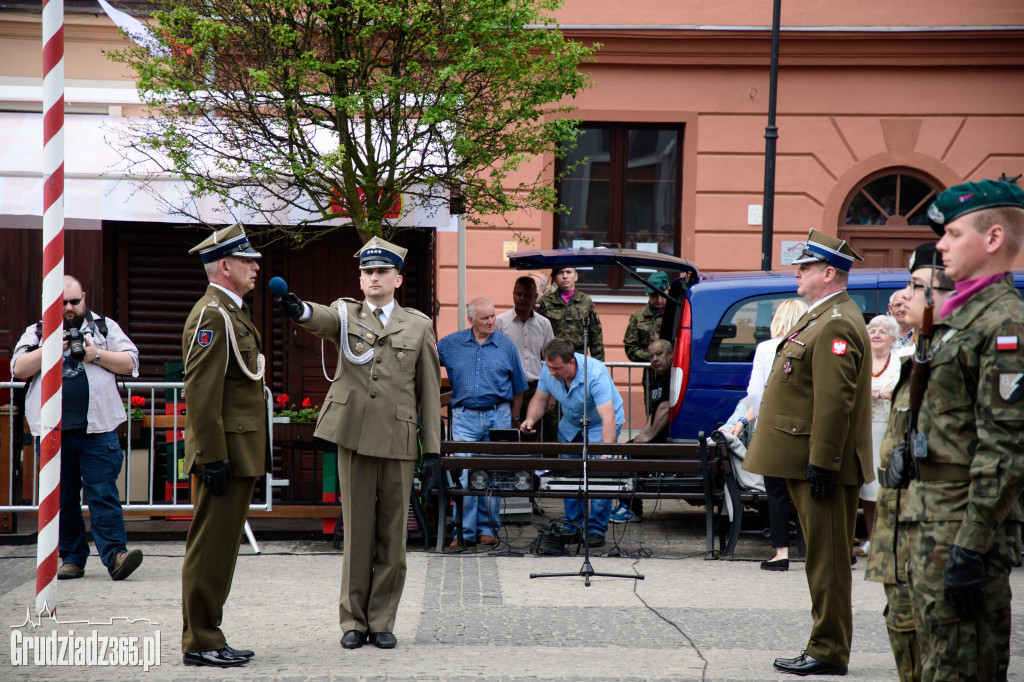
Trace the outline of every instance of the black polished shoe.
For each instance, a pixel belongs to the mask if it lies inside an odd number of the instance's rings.
[[[365,635],[359,631],[353,630],[346,631],[341,639],[341,645],[347,649],[354,649],[362,647],[366,640]]]
[[[397,643],[397,640],[393,633],[388,632],[386,633],[371,633],[369,639],[377,648],[384,649],[394,649]]]
[[[226,643],[223,649],[229,654],[237,658],[241,658],[250,659],[255,656],[255,652],[251,650],[239,650],[234,648],[227,644]]]
[[[605,546],[605,536],[597,533],[590,533],[587,537],[587,543],[590,548],[599,548]]]
[[[211,651],[186,653],[182,656],[184,665],[189,666],[222,667],[235,667],[245,665],[249,660],[248,658],[232,656],[225,647],[217,651]]]
[[[776,560],[765,560],[760,563],[760,567],[762,570],[773,571],[788,571],[789,565],[789,559],[778,559]]]
[[[774,667],[781,672],[800,676],[817,675],[834,675],[845,676],[849,669],[845,666],[838,666],[818,661],[804,652],[799,656],[791,659],[779,658],[774,661]]]

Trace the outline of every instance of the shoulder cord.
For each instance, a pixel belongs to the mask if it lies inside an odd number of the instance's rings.
[[[212,303],[207,305],[218,310],[224,319],[230,349],[225,358],[225,375],[227,372],[232,351],[242,372],[253,381],[261,381],[264,376],[264,355],[257,353],[257,369],[256,373],[251,372],[245,365],[242,359],[233,330],[233,324],[227,312]],[[196,330],[190,343],[185,362],[187,367],[187,361],[199,332],[203,314],[205,313],[206,307],[201,312],[196,324]]]
[[[373,346],[363,354],[357,355],[352,351],[347,341],[348,314],[347,307],[343,301],[339,299],[336,303],[340,319],[339,336],[339,345],[345,358],[354,364],[361,365],[370,362],[373,356]],[[322,369],[325,379],[331,382],[335,381],[339,378],[343,360],[339,359],[333,379],[327,374],[324,352],[324,340],[321,339],[321,353]]]

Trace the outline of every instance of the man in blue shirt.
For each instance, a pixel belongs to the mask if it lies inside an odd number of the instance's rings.
[[[527,391],[528,385],[517,348],[510,338],[495,330],[496,314],[493,304],[485,298],[478,298],[470,302],[467,312],[470,328],[449,334],[436,343],[441,365],[445,367],[453,389],[450,402],[452,418],[452,439],[458,441],[488,441],[490,428],[511,428],[512,414],[519,414],[523,392]],[[467,544],[494,544],[500,523],[500,498],[490,496],[483,498],[464,495],[461,536]],[[461,476],[463,488],[468,485],[468,470],[464,470]],[[452,548],[460,544],[457,536],[451,543]]]
[[[582,422],[584,407],[584,361],[586,378],[587,417],[590,421],[587,437],[588,442],[616,443],[624,420],[623,402],[605,366],[601,361],[574,352],[573,344],[564,339],[556,337],[545,346],[543,353],[545,366],[542,370],[537,390],[528,407],[527,414],[520,427],[525,433],[532,433],[536,422],[543,416],[549,398],[553,396],[561,406],[562,414],[558,429],[559,442],[583,442]],[[588,521],[588,542],[590,547],[601,547],[604,543],[612,500],[591,500]],[[578,499],[564,500],[566,524],[578,530],[583,528],[583,507]]]

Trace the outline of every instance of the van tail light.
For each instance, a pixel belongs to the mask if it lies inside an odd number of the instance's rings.
[[[682,311],[674,345],[669,398],[670,408],[669,417],[670,423],[676,420],[679,413],[687,387],[690,361],[692,335],[691,324],[691,305],[688,299],[684,297],[682,301]]]

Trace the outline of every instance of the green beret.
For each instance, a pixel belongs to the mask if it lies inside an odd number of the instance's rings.
[[[657,293],[663,293],[669,289],[669,278],[664,272],[658,271],[649,277],[647,282],[654,287],[644,285],[648,294]]]
[[[1015,184],[1007,181],[982,180],[978,182],[969,182],[953,186],[942,192],[928,208],[927,215],[932,229],[940,236],[944,236],[946,224],[962,216],[981,210],[999,207],[1013,207],[1024,208],[1024,190]]]

